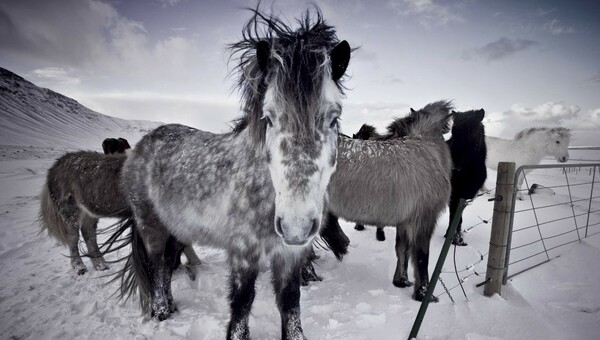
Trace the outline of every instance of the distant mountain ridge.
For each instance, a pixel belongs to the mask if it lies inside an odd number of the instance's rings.
[[[0,67],[0,145],[33,146],[54,146],[64,148],[101,150],[101,144],[104,139],[110,137],[122,137],[128,139],[133,146],[142,136],[163,123],[140,120],[125,120],[105,115],[94,111],[82,105],[75,100],[48,89],[39,87],[16,74],[10,71]]]

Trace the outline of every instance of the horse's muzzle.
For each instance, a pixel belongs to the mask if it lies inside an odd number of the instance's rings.
[[[292,226],[285,222],[281,217],[277,217],[275,223],[275,227],[276,233],[283,239],[284,244],[292,246],[303,246],[307,245],[318,232],[319,228],[319,220],[315,218],[310,219],[310,226],[299,226],[301,225]]]

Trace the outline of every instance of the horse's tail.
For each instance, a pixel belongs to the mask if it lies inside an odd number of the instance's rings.
[[[442,100],[428,104],[420,110],[416,111],[412,109],[409,115],[411,123],[406,126],[406,135],[411,137],[418,136],[440,136],[449,131],[449,125],[453,106],[450,101]]]
[[[69,227],[65,222],[59,211],[58,204],[55,200],[54,195],[51,194],[52,191],[48,183],[45,183],[41,195],[41,204],[38,218],[41,228],[40,233],[47,231],[49,235],[65,245],[69,245],[69,239],[68,235]]]
[[[151,284],[151,274],[148,267],[149,259],[143,242],[138,232],[133,214],[132,214],[121,219],[115,226],[115,230],[106,242],[100,247],[103,255],[117,251],[127,246],[131,246],[131,251],[128,255],[111,262],[125,262],[122,269],[116,272],[113,277],[107,284],[118,282],[120,283],[118,290],[114,294],[120,299],[127,300],[138,291],[141,308],[143,313],[150,312],[152,287]]]
[[[326,244],[324,245],[320,245],[324,248],[327,248],[331,250],[339,261],[342,261],[343,257],[347,254],[350,241],[339,225],[337,216],[333,215],[332,213],[328,213],[321,229],[320,236],[321,240]]]

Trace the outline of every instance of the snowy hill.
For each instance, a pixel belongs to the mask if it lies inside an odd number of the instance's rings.
[[[122,137],[128,139],[133,146],[145,133],[162,124],[157,122],[130,120],[125,120],[108,116],[91,110],[72,99],[48,89],[41,88],[4,68],[0,68],[0,145],[55,147],[100,150],[102,141],[109,137]]]

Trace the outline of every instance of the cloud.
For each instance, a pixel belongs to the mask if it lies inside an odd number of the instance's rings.
[[[94,0],[62,0],[58,2],[27,0],[0,2],[0,49],[14,59],[21,60],[37,69],[54,68],[67,69],[85,81],[85,74],[95,78],[117,76],[146,80],[147,85],[156,80],[175,80],[182,76],[188,78],[195,77],[200,73],[201,61],[206,61],[207,53],[203,52],[198,41],[182,36],[183,31],[170,31],[171,35],[153,41],[143,23],[123,16],[110,3]],[[208,72],[217,72],[210,68],[206,68]],[[174,6],[174,1],[167,2]]]
[[[600,85],[600,74],[598,75],[596,75],[588,79],[586,79],[585,84],[587,86],[596,86]]]
[[[540,124],[560,124],[567,120],[574,118],[580,111],[580,107],[576,105],[567,105],[561,102],[547,102],[532,108],[528,108],[521,104],[515,104],[511,106],[510,110],[506,111],[502,114],[506,121],[510,121],[519,120],[528,122],[532,122]]]
[[[573,119],[567,122],[566,122],[569,127],[578,129],[587,130],[596,130],[600,129],[600,108],[595,108],[588,111],[579,115],[578,115],[577,119]],[[596,143],[599,139],[597,133],[595,135],[596,139]]]
[[[574,33],[575,29],[569,26],[567,26],[563,24],[557,19],[553,19],[553,20],[546,22],[542,25],[542,31],[548,32],[554,35],[567,34]]]
[[[157,2],[164,8],[177,5],[177,4],[181,2],[183,0],[154,0]]]
[[[478,58],[484,59],[488,61],[500,60],[539,44],[538,42],[526,39],[511,39],[506,37],[502,37],[496,41],[487,44],[481,47],[463,51],[462,59],[467,60]]]
[[[72,75],[71,72],[59,67],[49,67],[47,68],[36,69],[31,72],[30,77],[37,83],[43,86],[45,83],[58,84],[65,86],[78,85],[82,82],[78,77]]]
[[[417,16],[419,23],[426,27],[444,25],[455,22],[462,22],[463,20],[460,16],[453,11],[449,6],[440,4],[433,0],[392,0],[388,3],[390,7],[399,14],[405,16]]]
[[[514,104],[507,110],[503,112],[486,112],[486,117],[484,121],[487,135],[505,138],[511,138],[518,132],[526,128],[545,126],[550,127],[561,126],[573,129],[586,130],[600,128],[600,108],[583,113],[578,105],[569,105],[562,102],[549,101],[533,107],[529,107],[522,104]]]
[[[558,9],[556,8],[545,9],[543,8],[537,8],[535,11],[535,15],[539,17],[543,17],[555,12]]]
[[[74,95],[81,104],[101,113],[125,119],[139,119],[182,124],[213,132],[226,132],[230,130],[230,123],[238,114],[239,102],[235,97],[217,96],[202,96],[194,93],[168,94],[163,92],[136,91],[132,92],[116,92],[80,93]]]

